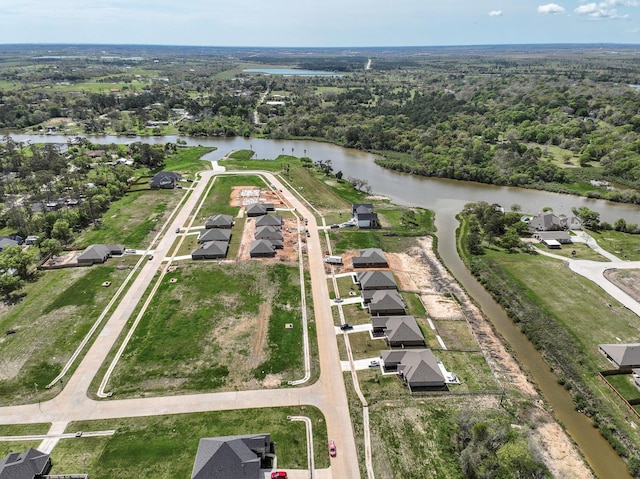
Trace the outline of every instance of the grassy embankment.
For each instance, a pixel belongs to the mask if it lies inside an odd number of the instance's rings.
[[[640,434],[632,415],[620,399],[616,397],[597,373],[604,370],[612,369],[612,365],[597,351],[598,343],[636,342],[638,333],[637,316],[613,299],[594,283],[570,271],[563,262],[539,255],[509,254],[496,248],[488,248],[484,256],[471,256],[462,248],[461,253],[473,272],[543,355],[558,379],[572,394],[576,409],[588,415],[621,456],[629,458],[638,457],[640,450]],[[609,242],[634,252],[640,244],[640,238],[609,231],[593,235],[606,247]],[[459,233],[467,234],[464,223]],[[616,377],[614,385],[625,380]],[[629,393],[629,389],[625,387],[622,394]]]

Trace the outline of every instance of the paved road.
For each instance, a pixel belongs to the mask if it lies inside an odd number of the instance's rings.
[[[87,392],[94,377],[110,351],[133,311],[156,274],[175,239],[174,231],[184,225],[210,180],[218,171],[206,171],[201,174],[201,179],[194,187],[181,209],[174,214],[164,229],[165,233],[154,248],[154,258],[146,264],[73,375],[56,398],[38,405],[25,405],[0,408],[0,424],[11,424],[72,421],[199,412],[308,404],[318,407],[324,414],[329,437],[335,441],[340,454],[331,461],[331,476],[335,478],[360,478],[355,444],[339,357],[325,274],[321,244],[317,233],[312,234],[307,243],[321,370],[319,381],[311,386],[300,388],[215,393],[151,398],[98,401],[87,398]],[[309,220],[309,230],[317,231],[316,220],[309,210],[280,183],[271,173],[261,172],[268,182],[282,190],[287,201]],[[236,174],[256,174],[256,172],[242,172]]]

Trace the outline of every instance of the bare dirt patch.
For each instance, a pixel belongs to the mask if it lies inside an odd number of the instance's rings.
[[[268,328],[269,317],[271,316],[272,308],[270,302],[265,302],[260,305],[259,309],[259,313],[254,319],[255,334],[253,338],[252,350],[249,359],[250,367],[253,368],[262,363],[265,359],[266,335]]]
[[[533,432],[536,442],[540,445],[545,462],[555,477],[580,478],[589,478],[594,477],[585,464],[577,449],[565,432],[542,406],[542,402],[537,392],[516,361],[506,349],[503,343],[484,316],[440,262],[433,251],[431,236],[418,239],[419,247],[411,249],[408,253],[387,254],[388,260],[402,288],[419,290],[428,313],[439,319],[454,319],[465,318],[491,369],[500,383],[517,388],[519,392],[540,406],[537,410],[539,427]]]
[[[637,301],[640,301],[640,270],[615,269],[605,270],[604,274],[605,278],[618,287],[630,296]]]

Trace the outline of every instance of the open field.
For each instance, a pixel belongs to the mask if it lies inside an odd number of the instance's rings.
[[[97,243],[116,244],[123,244],[128,248],[143,248],[147,247],[161,225],[166,221],[168,215],[177,204],[183,194],[183,190],[148,190],[143,192],[129,193],[111,205],[103,216],[102,223],[98,226],[89,228],[77,238],[76,244],[86,246]]]
[[[264,188],[266,185],[262,179],[257,176],[241,175],[222,175],[216,177],[209,194],[205,200],[201,209],[197,212],[199,220],[205,219],[214,214],[228,214],[233,216],[237,216],[240,209],[240,206],[231,206],[232,192],[234,188],[239,186],[258,187]],[[197,220],[195,224],[199,224]]]
[[[111,386],[119,397],[149,394],[239,389],[252,389],[278,386],[282,381],[302,376],[302,354],[300,319],[300,291],[298,269],[281,264],[269,265],[257,261],[233,264],[202,263],[185,264],[166,276],[152,304],[145,314],[113,376]],[[292,329],[285,329],[286,323],[294,324]]]
[[[56,376],[84,337],[118,288],[130,272],[130,268],[139,257],[125,256],[121,258],[112,258],[104,265],[96,265],[92,267],[63,269],[43,272],[36,283],[28,283],[25,288],[26,296],[13,306],[3,305],[0,310],[0,330],[16,329],[16,334],[0,337],[0,405],[36,402],[36,390],[34,384],[38,384],[38,397],[42,400],[50,398],[60,390],[55,387],[46,391],[45,386]],[[105,281],[111,281],[109,288],[100,286]]]
[[[213,147],[200,147],[179,148],[175,154],[170,155],[166,158],[163,170],[168,171],[172,171],[180,173],[183,177],[192,179],[198,171],[207,170],[211,170],[211,162],[201,160],[202,156],[217,149]]]
[[[597,242],[601,247],[625,260],[634,261],[640,260],[640,235],[634,235],[612,230],[602,230],[598,231],[587,231]]]
[[[607,261],[609,260],[590,248],[585,244],[579,243],[564,245],[559,249],[554,249],[552,250],[539,243],[531,243],[533,247],[542,251],[549,252],[561,256],[574,259],[597,261]]]
[[[268,433],[275,442],[279,468],[306,469],[307,447],[304,423],[287,421],[287,415],[307,415],[313,422],[316,468],[329,467],[329,458],[325,448],[328,440],[323,415],[315,407],[302,407],[243,410],[97,421],[78,422],[69,424],[67,431],[116,429],[116,435],[104,437],[69,439],[60,441],[52,453],[53,467],[52,474],[87,472],[92,479],[111,479],[121,477],[185,478],[190,476],[200,438],[233,435]]]

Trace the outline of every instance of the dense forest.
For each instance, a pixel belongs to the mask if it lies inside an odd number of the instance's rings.
[[[174,133],[195,136],[262,136],[276,138],[313,138],[381,154],[380,165],[409,173],[497,184],[529,187],[608,198],[617,201],[640,203],[640,90],[640,48],[616,45],[582,46],[367,49],[358,50],[194,49],[188,57],[182,47],[146,48],[141,52],[115,46],[107,57],[97,48],[71,47],[25,52],[16,47],[0,53],[0,128],[73,133],[161,134]],[[247,68],[268,67],[324,69],[336,73],[328,76],[279,76],[243,71]]]

